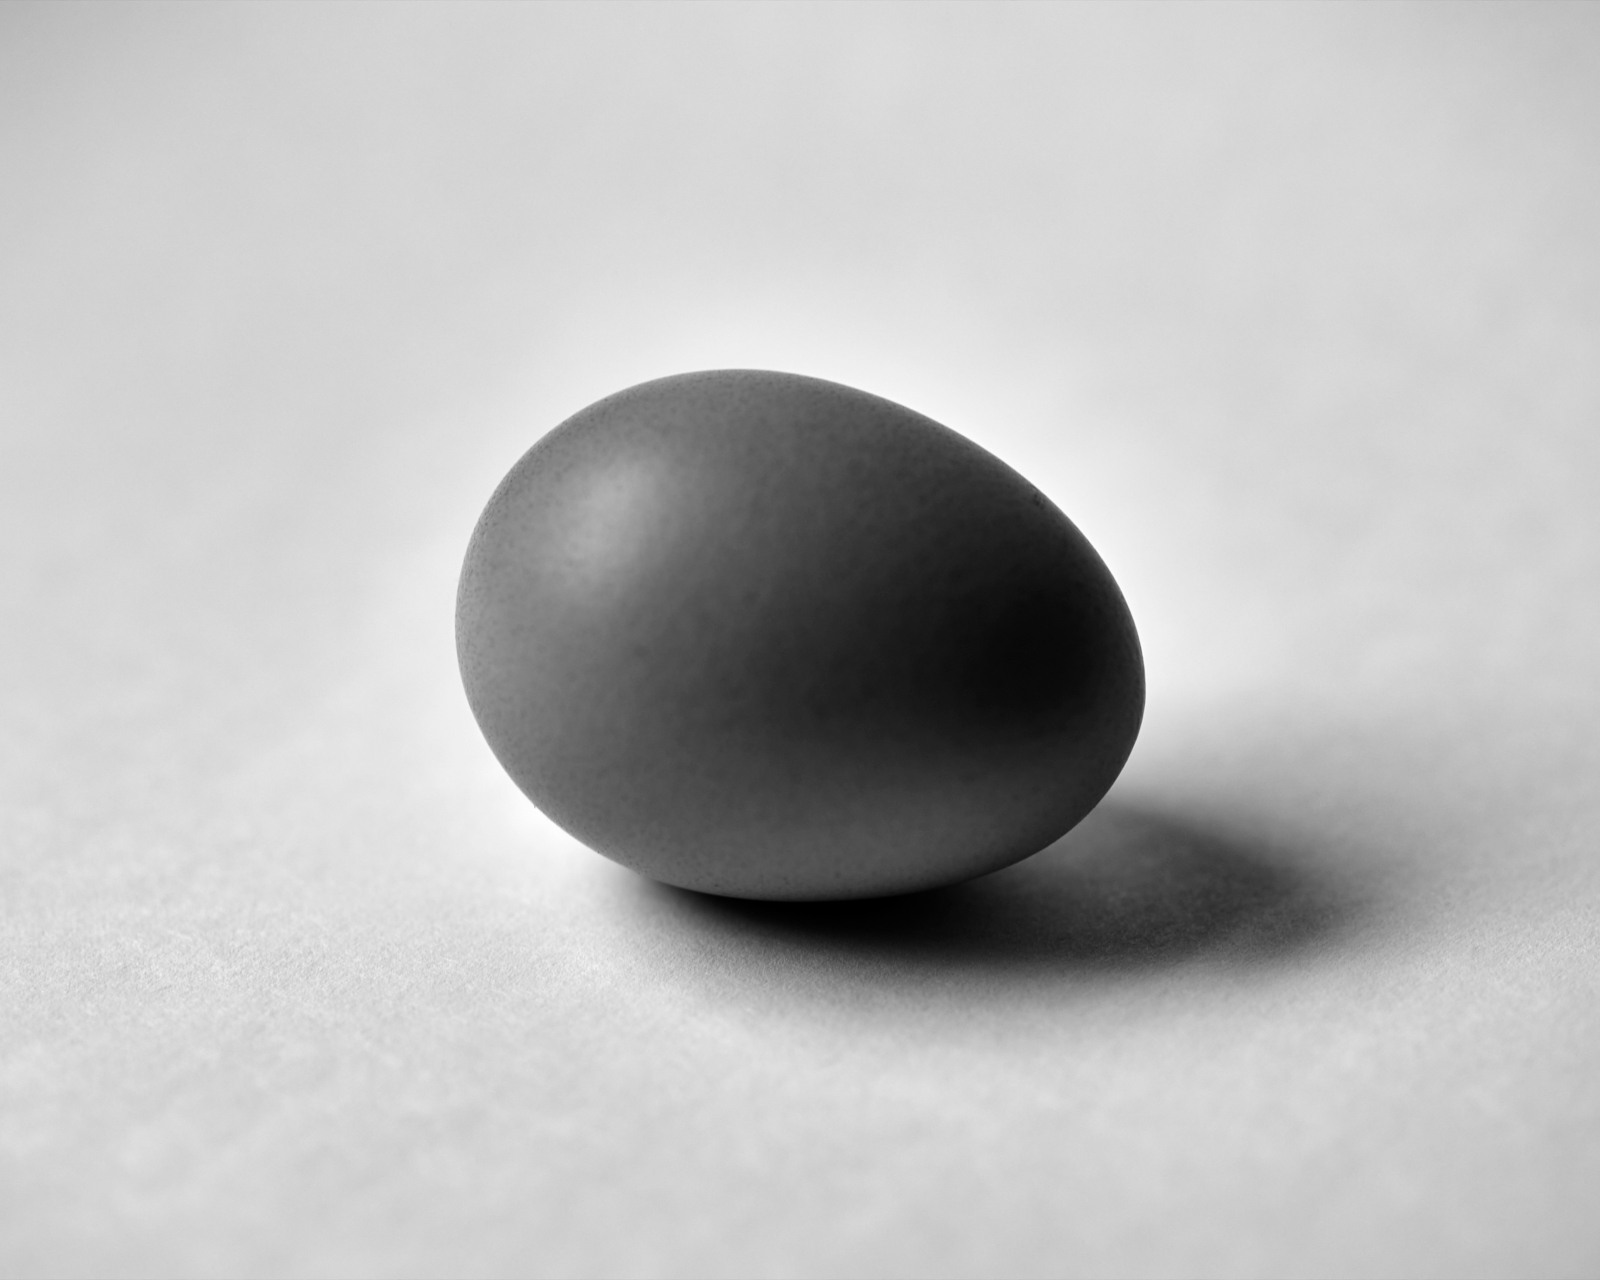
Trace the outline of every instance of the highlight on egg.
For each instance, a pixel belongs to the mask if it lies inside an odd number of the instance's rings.
[[[827,900],[900,894],[963,881],[1013,864],[1052,843],[1088,813],[1116,779],[1137,736],[1144,705],[1144,669],[1134,621],[1109,570],[1077,528],[1027,480],[965,437],[896,403],[834,383],[786,373],[737,370],[682,374],[637,385],[588,406],[536,442],[492,494],[467,549],[457,600],[457,647],[467,698],[490,747],[515,783],[548,816],[592,849],[659,882],[755,900]]]

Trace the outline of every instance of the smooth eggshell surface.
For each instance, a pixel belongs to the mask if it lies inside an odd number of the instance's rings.
[[[723,370],[643,383],[589,406],[543,438],[519,461],[492,496],[468,548],[458,596],[457,643],[468,700],[491,747],[514,781],[546,814],[593,849],[658,881],[723,895],[794,900],[884,896],[953,883],[1001,868],[1041,849],[1079,822],[1112,784],[1133,746],[1143,711],[1143,668],[1133,620],[1108,569],[1072,523],[1025,479],[964,437],[895,403],[833,383],[780,373]]]

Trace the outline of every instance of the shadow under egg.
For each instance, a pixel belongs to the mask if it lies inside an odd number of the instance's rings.
[[[841,958],[966,967],[1022,967],[1030,970],[1129,969],[1175,964],[1203,954],[1237,964],[1272,964],[1325,939],[1347,926],[1359,904],[1349,891],[1293,850],[1135,805],[1103,804],[1066,836],[1027,860],[986,877],[951,887],[901,897],[829,903],[777,903],[721,898],[646,882],[656,908],[681,922],[745,941]]]

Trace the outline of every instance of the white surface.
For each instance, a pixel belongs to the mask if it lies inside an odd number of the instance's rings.
[[[1518,7],[5,7],[0,20],[0,860],[3,877],[0,1268],[17,1275],[1593,1275],[1600,1266],[1600,784],[1600,9]],[[1140,748],[1105,810],[1040,860],[932,902],[810,915],[730,907],[652,888],[575,846],[525,805],[483,747],[459,694],[450,633],[454,571],[492,484],[537,434],[599,395],[668,371],[738,365],[793,369],[887,394],[972,435],[1055,496],[1122,580],[1146,640],[1153,701]]]

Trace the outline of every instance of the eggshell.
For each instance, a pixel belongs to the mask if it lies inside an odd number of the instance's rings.
[[[517,785],[553,820],[595,850],[658,881],[712,893],[758,899],[842,899],[904,893],[981,876],[1039,851],[1077,823],[1110,787],[1130,752],[1143,714],[1143,666],[1136,631],[1117,584],[1093,548],[1065,516],[1020,475],[958,433],[887,400],[819,379],[762,371],[713,371],[666,378],[626,389],[581,411],[533,445],[493,494],[468,547],[456,612],[459,660],[469,702],[493,751]]]

